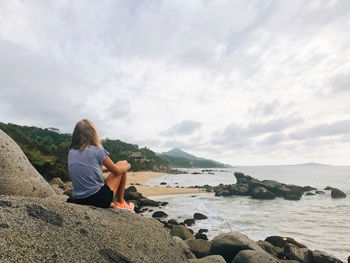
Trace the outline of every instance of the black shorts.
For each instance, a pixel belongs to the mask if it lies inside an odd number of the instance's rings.
[[[113,199],[113,191],[111,190],[110,189],[107,184],[103,184],[105,185],[96,193],[86,198],[80,199],[74,199],[74,203],[85,205],[90,205],[102,208],[106,208],[110,207],[110,205]]]

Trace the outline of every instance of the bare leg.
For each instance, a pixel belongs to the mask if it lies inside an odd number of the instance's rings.
[[[117,200],[119,203],[123,203],[124,201],[124,195],[126,184],[127,178],[127,174],[126,172],[122,174],[122,178],[119,185],[117,192]]]
[[[115,196],[117,193],[117,201],[121,203],[125,202],[124,201],[124,193],[126,182],[127,175],[126,172],[125,173],[118,175],[113,174],[115,173],[110,173],[108,177],[105,182],[108,186],[113,192],[113,196]]]

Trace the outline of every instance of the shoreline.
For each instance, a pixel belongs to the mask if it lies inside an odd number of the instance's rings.
[[[148,180],[154,178],[159,178],[168,174],[166,173],[147,171],[139,171],[137,172],[128,172],[128,175],[126,188],[131,186],[135,186],[138,192],[142,193],[145,197],[156,196],[166,196],[171,195],[188,194],[192,194],[205,193],[205,190],[196,188],[179,188],[167,186],[152,186],[147,184]],[[104,173],[104,177],[108,175],[108,173]]]

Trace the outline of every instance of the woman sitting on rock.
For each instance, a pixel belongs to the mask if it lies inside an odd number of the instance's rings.
[[[89,120],[85,119],[77,123],[74,130],[68,156],[68,170],[73,186],[73,191],[74,203],[97,206],[102,208],[115,207],[133,211],[134,205],[124,200],[124,194],[127,177],[127,171],[132,167],[126,160],[115,163],[108,157],[109,153],[101,146],[95,126]],[[102,174],[105,169],[111,171],[105,182],[102,179]],[[117,195],[117,202],[112,202],[115,195]]]

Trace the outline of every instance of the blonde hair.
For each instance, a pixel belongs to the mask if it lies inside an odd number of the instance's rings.
[[[86,119],[83,119],[77,123],[74,129],[70,146],[70,149],[83,150],[88,146],[93,146],[98,147],[101,145],[99,139],[98,134],[94,125],[92,122]]]

